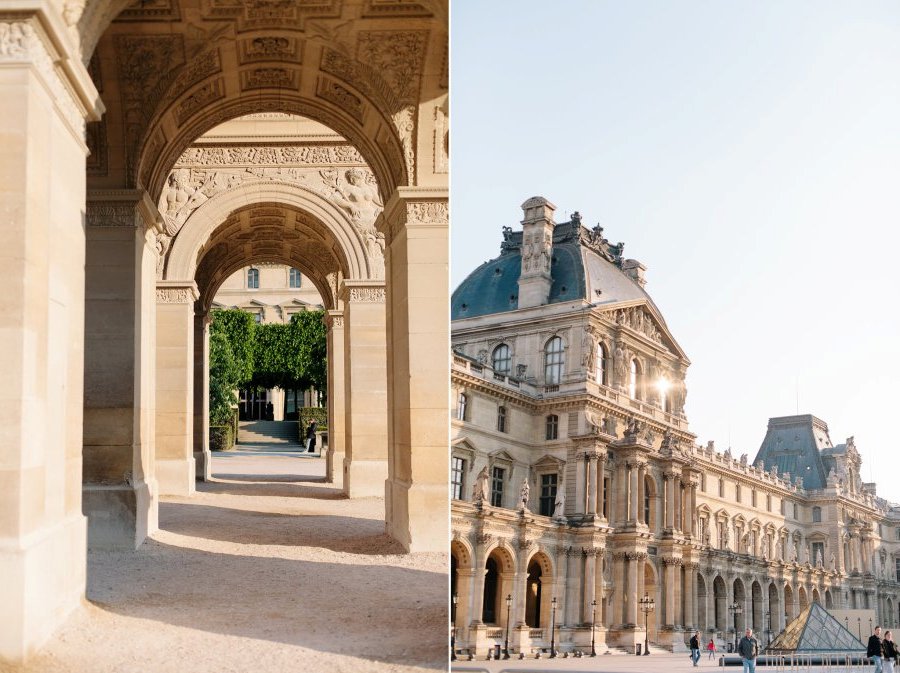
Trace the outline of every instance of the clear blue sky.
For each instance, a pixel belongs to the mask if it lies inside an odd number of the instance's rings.
[[[648,289],[692,363],[688,373],[688,419],[699,440],[756,456],[769,417],[796,413],[812,413],[826,421],[835,444],[854,434],[863,459],[863,478],[877,480],[879,495],[900,502],[900,430],[892,425],[900,414],[900,263],[900,2],[754,1],[533,2],[455,0],[452,5],[452,282],[454,289],[475,266],[498,254],[503,224],[519,229],[522,201],[537,194],[556,203],[559,222],[578,209],[587,224],[601,223],[609,240],[626,242],[625,254],[647,265]]]

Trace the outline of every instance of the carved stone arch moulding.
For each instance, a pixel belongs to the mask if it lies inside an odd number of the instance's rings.
[[[236,211],[251,207],[253,203],[270,204],[304,213],[318,223],[332,241],[344,277],[367,278],[370,274],[367,256],[359,235],[345,212],[319,194],[297,186],[270,182],[249,182],[218,194],[206,201],[193,211],[174,240],[165,272],[167,277],[188,278],[193,276],[196,270],[201,250],[213,237],[214,232]]]

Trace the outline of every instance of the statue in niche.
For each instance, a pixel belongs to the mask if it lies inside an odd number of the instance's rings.
[[[340,173],[328,172],[328,176],[322,175],[330,182],[333,189],[332,198],[336,204],[349,213],[352,223],[363,231],[370,228],[374,229],[374,222],[383,207],[379,197],[377,184],[368,181],[366,171],[359,168],[352,168],[344,172],[343,179]]]
[[[524,379],[526,375],[527,369],[527,364],[516,364],[516,377],[520,379]]]
[[[730,550],[730,533],[729,528],[727,524],[723,524],[723,549]]]
[[[763,542],[761,550],[761,554],[763,561],[768,561],[769,552],[768,549],[768,538]]]
[[[617,344],[614,354],[614,369],[617,383],[620,388],[624,388],[626,384],[626,375],[627,371],[626,362],[626,354],[624,349],[621,344]]]
[[[818,567],[823,567],[824,565],[824,561],[822,557],[822,551],[818,550],[816,555],[816,559],[815,559],[817,568]]]
[[[565,492],[563,483],[561,480],[557,488],[553,514],[553,519],[560,519],[564,518],[565,500]]]
[[[479,364],[486,365],[488,358],[488,351],[485,349],[480,349],[478,352],[477,359]]]
[[[836,559],[833,550],[830,554],[830,567],[832,571],[836,571]]]
[[[523,510],[527,509],[527,505],[529,500],[530,488],[527,478],[522,480],[522,485],[520,491],[520,499],[522,511]]]
[[[486,464],[478,474],[474,481],[473,485],[472,500],[476,503],[480,503],[488,499],[489,492],[489,474],[488,467]]]

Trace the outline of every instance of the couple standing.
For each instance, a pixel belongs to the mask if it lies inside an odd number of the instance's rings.
[[[738,645],[737,652],[741,657],[743,665],[743,673],[755,673],[756,660],[759,653],[759,642],[753,636],[752,629],[746,628],[744,637],[740,641]],[[690,640],[691,658],[694,666],[697,667],[700,656],[700,634],[697,630]]]

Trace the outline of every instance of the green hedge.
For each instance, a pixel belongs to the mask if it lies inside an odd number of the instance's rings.
[[[300,429],[301,436],[305,436],[305,430],[311,420],[315,419],[317,422],[317,430],[322,431],[327,429],[327,409],[322,407],[301,407],[299,411]]]
[[[232,449],[235,443],[235,434],[232,425],[218,425],[209,427],[209,442],[211,451],[226,451]]]

